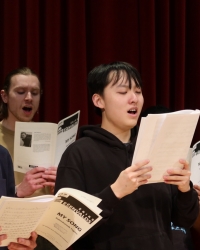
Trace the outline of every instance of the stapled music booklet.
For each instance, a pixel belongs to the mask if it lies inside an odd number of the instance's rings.
[[[62,120],[57,124],[53,123],[39,122],[16,122],[15,127],[14,150],[14,170],[18,172],[25,173],[29,170],[38,166],[47,168],[51,166],[58,166],[60,160],[62,155],[65,150],[70,144],[76,140],[76,138],[79,122],[80,111],[77,112]]]
[[[2,241],[0,246],[6,246],[11,242],[17,242],[17,237],[29,238],[32,231],[36,231],[40,235],[48,240],[60,250],[65,250],[93,226],[102,218],[100,215],[101,209],[97,207],[101,200],[101,199],[78,190],[70,188],[63,188],[59,190],[55,196],[51,195],[46,195],[29,198],[19,198],[1,197],[0,202],[0,210],[1,234],[7,234],[7,239]]]

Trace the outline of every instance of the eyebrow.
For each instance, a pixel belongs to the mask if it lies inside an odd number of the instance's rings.
[[[14,87],[14,89],[27,89],[29,87],[25,86],[18,86]],[[38,86],[34,86],[36,87],[31,87],[32,90],[37,90],[41,88]]]
[[[129,84],[120,84],[115,86],[118,88],[121,87],[126,87],[127,88],[128,87],[129,89]]]
[[[117,89],[122,88],[127,88],[125,89],[129,88],[128,89],[134,88],[132,89],[138,89],[142,90],[141,86],[137,86],[136,84],[131,84],[131,87],[129,83],[127,84],[120,83],[122,84],[115,85]]]

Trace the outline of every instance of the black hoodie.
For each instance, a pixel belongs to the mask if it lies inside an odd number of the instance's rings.
[[[171,237],[171,221],[178,226],[187,228],[191,226],[195,220],[198,214],[198,202],[197,193],[192,189],[185,193],[178,191],[177,187],[163,183],[141,185],[135,192],[119,200],[111,190],[110,185],[115,182],[121,171],[130,166],[136,141],[136,132],[133,128],[129,145],[124,144],[112,134],[98,126],[86,126],[81,131],[80,138],[66,149],[61,159],[58,169],[55,190],[56,193],[60,188],[67,187],[75,188],[96,196],[103,199],[99,206],[103,209],[102,214],[103,218],[99,224],[93,230],[73,244],[73,250],[87,249],[118,250],[169,250],[173,249]]]

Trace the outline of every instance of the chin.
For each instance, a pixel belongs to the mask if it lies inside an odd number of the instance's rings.
[[[24,117],[19,120],[22,122],[28,122],[32,121],[33,117],[32,116],[30,117]]]
[[[137,120],[135,120],[130,123],[131,128],[136,126],[137,124]]]
[[[126,126],[126,130],[130,130],[136,126],[138,124],[136,123],[132,124],[134,123],[130,124],[127,124]]]

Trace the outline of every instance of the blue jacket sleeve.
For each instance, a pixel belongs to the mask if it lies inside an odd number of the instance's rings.
[[[0,196],[4,195],[5,196],[9,196],[14,197],[15,195],[15,185],[14,176],[13,165],[11,157],[7,149],[0,145]]]

